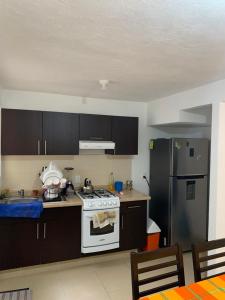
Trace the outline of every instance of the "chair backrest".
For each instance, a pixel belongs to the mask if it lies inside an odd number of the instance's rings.
[[[138,253],[134,252],[131,253],[131,268],[132,284],[133,300],[137,300],[141,297],[158,292],[171,288],[185,285],[184,272],[182,250],[177,244],[171,247],[163,248],[154,251],[150,251],[142,252]],[[151,287],[158,281],[169,278],[173,281],[175,275],[176,280],[156,287]],[[164,259],[167,258],[166,262],[158,262],[155,260]],[[176,270],[167,272],[169,267],[171,267]],[[151,262],[151,265],[147,266],[142,266],[146,264]],[[159,273],[157,275],[151,273],[155,273]],[[141,277],[145,277],[142,280]]]
[[[213,275],[207,276],[209,275],[206,275],[208,271],[217,269],[223,267],[225,267],[225,250],[222,249],[222,252],[217,253],[208,255],[210,254],[206,253],[211,250],[217,250],[221,248],[225,247],[225,239],[217,239],[219,240],[215,240],[207,242],[202,242],[194,244],[192,246],[193,265],[195,281],[200,281],[214,276],[224,274],[225,272],[218,272]],[[213,262],[214,259],[220,259],[220,261],[221,262]],[[208,263],[210,260],[210,264]],[[223,261],[221,261],[222,258]]]

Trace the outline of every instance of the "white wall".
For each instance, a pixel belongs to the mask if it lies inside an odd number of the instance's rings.
[[[148,125],[157,125],[171,123],[181,122],[180,116],[181,110],[186,110],[191,108],[195,108],[200,106],[211,105],[211,104],[225,101],[225,80],[221,80],[216,82],[193,89],[180,93],[170,96],[162,98],[149,102],[148,109]]]
[[[148,192],[148,189],[142,177],[144,174],[148,175],[149,171],[149,154],[148,145],[150,134],[150,130],[147,126],[147,103],[122,101],[113,100],[95,99],[87,98],[89,99],[83,99],[79,97],[54,94],[9,90],[3,90],[1,98],[1,107],[4,108],[32,109],[37,110],[44,110],[66,112],[101,114],[128,116],[134,116],[139,117],[139,155],[132,158],[132,170],[131,168],[133,182],[136,189],[144,192]],[[153,132],[157,132],[157,130],[153,130]]]
[[[212,136],[211,145],[212,143],[211,152],[211,179],[210,188],[209,219],[209,239],[220,238],[225,238],[225,220],[224,216],[225,206],[225,186],[224,182],[225,174],[225,137],[224,139],[225,131],[225,103],[216,103],[213,105],[212,122]]]

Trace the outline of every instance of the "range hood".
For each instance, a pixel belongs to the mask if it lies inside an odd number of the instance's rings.
[[[81,140],[83,141],[79,141],[79,149],[91,149],[95,150],[102,149],[115,149],[115,143],[111,141],[95,141],[85,140],[87,141]]]

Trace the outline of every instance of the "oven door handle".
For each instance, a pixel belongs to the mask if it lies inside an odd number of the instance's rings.
[[[97,213],[87,214],[87,213],[83,215],[87,218],[93,218],[96,214]],[[116,218],[119,214],[119,212],[116,212]],[[107,212],[107,211],[108,210],[104,211]]]

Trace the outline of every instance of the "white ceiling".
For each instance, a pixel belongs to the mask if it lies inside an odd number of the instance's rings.
[[[0,85],[6,88],[58,93],[89,97],[121,99],[139,101],[146,101],[168,95],[212,81],[225,78],[225,0],[34,0],[0,0]],[[112,82],[106,91],[102,91],[98,84],[98,79],[108,79]]]

